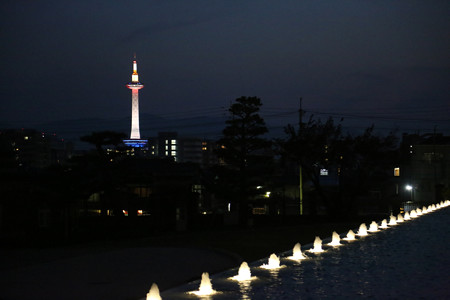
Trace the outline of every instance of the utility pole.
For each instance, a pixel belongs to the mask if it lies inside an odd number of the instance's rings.
[[[300,156],[299,167],[299,211],[300,215],[303,215],[303,189],[302,170],[301,158]],[[303,128],[302,119],[303,114],[302,105],[302,97],[300,97],[299,119],[299,129],[298,136],[301,137],[302,133],[302,126]]]

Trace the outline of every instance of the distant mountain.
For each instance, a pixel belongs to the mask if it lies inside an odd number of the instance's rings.
[[[179,136],[190,137],[196,137],[213,140],[219,139],[225,126],[226,116],[219,117],[201,116],[185,118],[170,119],[150,114],[140,114],[140,130],[142,138],[149,138],[156,137],[159,132],[177,132]],[[42,123],[32,128],[45,133],[55,135],[60,138],[74,143],[77,149],[91,147],[79,140],[81,136],[88,135],[93,132],[110,130],[109,131],[123,132],[128,135],[130,133],[131,121],[131,117],[123,118],[85,118],[70,120],[62,120]],[[270,120],[266,123],[269,129],[269,137],[280,137],[283,131],[284,122]]]

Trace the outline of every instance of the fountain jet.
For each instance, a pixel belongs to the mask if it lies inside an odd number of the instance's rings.
[[[349,230],[345,238],[343,238],[343,240],[350,241],[356,240],[355,239],[355,233],[351,230]]]
[[[391,215],[390,217],[389,226],[392,226],[397,225],[397,221],[395,216]]]
[[[200,286],[198,291],[192,291],[188,293],[194,294],[198,296],[203,296],[212,295],[218,292],[212,288],[212,284],[211,281],[209,277],[209,273],[208,272],[204,272],[202,275]]]
[[[275,253],[271,254],[268,260],[268,264],[264,264],[260,267],[262,268],[269,269],[277,269],[285,266],[280,266],[280,259]]]
[[[388,228],[387,224],[387,220],[385,219],[383,219],[380,226],[379,227],[379,228],[384,229]]]
[[[403,218],[402,214],[398,214],[397,219],[397,223],[399,223],[404,222],[404,218]]]
[[[332,234],[332,241],[329,243],[327,244],[330,246],[338,246],[343,245],[340,242],[340,236],[334,231]]]
[[[306,259],[306,258],[302,253],[301,251],[301,247],[300,243],[296,243],[293,249],[293,255],[288,257],[289,259],[294,260],[299,260]]]
[[[314,247],[312,249],[308,250],[313,253],[320,253],[325,251],[322,248],[322,241],[319,236],[316,236],[315,239],[314,243]]]
[[[411,215],[410,217],[409,212],[405,212],[405,222],[407,220],[411,220]]]
[[[366,236],[368,235],[367,231],[367,227],[365,223],[362,223],[359,228],[357,235],[360,236]]]
[[[230,279],[238,281],[248,281],[253,280],[257,278],[256,276],[252,277],[250,267],[249,267],[247,262],[242,262],[239,269],[238,274],[238,275],[231,277],[230,278]]]
[[[162,300],[162,298],[161,298],[158,286],[157,287],[156,283],[153,283],[149,291],[146,296],[146,300]]]
[[[377,232],[378,230],[378,226],[376,222],[374,221],[372,221],[369,227],[369,230],[367,231],[372,232]]]

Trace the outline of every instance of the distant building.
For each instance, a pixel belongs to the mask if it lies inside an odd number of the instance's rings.
[[[2,163],[2,167],[13,168],[40,169],[56,164],[60,164],[72,156],[73,148],[72,144],[68,143],[54,135],[39,132],[32,129],[7,129],[0,131],[0,138]]]
[[[150,140],[155,142],[149,142],[149,147],[152,152],[152,156],[163,158],[170,158],[177,162],[183,163],[184,162],[189,162],[196,163],[203,167],[206,167],[217,163],[217,158],[214,153],[215,143],[211,141],[193,137],[179,137],[177,132],[159,132],[157,138],[151,139]]]
[[[443,200],[443,191],[450,189],[450,137],[439,134],[417,135],[411,135],[405,134],[402,141],[401,150],[403,160],[394,171],[394,176],[398,178],[398,192],[403,195],[403,201],[421,204],[433,203]]]

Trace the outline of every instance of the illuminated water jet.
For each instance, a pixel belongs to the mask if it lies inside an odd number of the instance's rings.
[[[338,246],[343,245],[340,242],[340,236],[334,231],[332,234],[332,241],[329,243],[327,244],[330,246]]]
[[[395,216],[391,215],[390,217],[389,226],[393,226],[397,225],[397,221]]]
[[[208,272],[204,272],[202,275],[200,286],[198,291],[192,291],[187,293],[198,295],[196,296],[205,296],[212,295],[218,293],[212,288],[212,284],[211,281],[209,277],[209,273]]]
[[[379,228],[384,229],[388,228],[387,224],[387,220],[385,219],[383,219],[380,226],[379,227]]]
[[[271,254],[268,260],[268,264],[265,264],[261,265],[261,268],[270,269],[276,269],[284,267],[285,266],[280,266],[280,259],[275,253]]]
[[[405,212],[404,218],[405,222],[406,220],[410,220],[411,218],[409,212]]]
[[[367,231],[367,227],[365,223],[362,223],[359,228],[357,235],[360,236],[366,236],[368,235]]]
[[[161,298],[158,286],[157,287],[156,283],[153,283],[149,291],[146,296],[146,300],[162,300],[162,298]]]
[[[238,281],[248,281],[256,279],[258,277],[254,276],[252,278],[250,267],[249,267],[247,262],[242,262],[239,269],[238,274],[238,275],[228,278],[230,279]]]
[[[413,209],[413,210],[410,211],[410,218],[417,218],[418,216],[416,212],[417,211]]]
[[[301,246],[300,243],[296,243],[293,249],[293,255],[288,257],[289,259],[294,260],[300,260],[308,258],[304,256],[301,250]]]
[[[377,232],[378,230],[378,226],[376,222],[374,221],[372,221],[369,227],[368,232]]]
[[[404,218],[403,218],[402,214],[398,214],[397,219],[397,223],[399,223],[404,222]]]
[[[417,208],[416,211],[417,216],[419,216],[423,214],[421,209],[419,208]]]
[[[346,236],[347,237],[342,238],[344,239],[342,240],[351,241],[355,240],[355,233],[351,230],[349,230]]]
[[[319,236],[316,236],[314,242],[314,247],[312,249],[308,250],[313,253],[320,253],[325,251],[322,248],[322,241]]]

